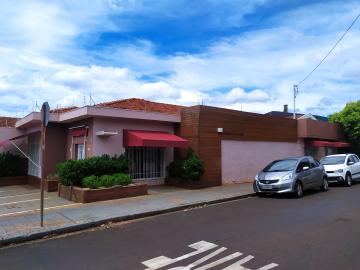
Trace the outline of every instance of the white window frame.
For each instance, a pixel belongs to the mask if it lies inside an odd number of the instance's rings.
[[[78,144],[76,145],[77,155],[77,160],[80,160],[85,159],[85,144]]]

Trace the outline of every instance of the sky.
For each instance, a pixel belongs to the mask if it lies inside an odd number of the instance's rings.
[[[360,1],[304,0],[101,0],[48,1],[24,0],[0,0],[0,115],[23,117],[47,100],[52,108],[90,105],[90,93],[93,101],[97,103],[133,97],[188,106],[201,104],[261,113],[282,109],[286,103],[292,111],[293,85],[302,80],[326,54],[360,11]],[[360,99],[360,21],[358,21],[340,44],[315,73],[299,86],[297,101],[297,112],[318,114],[326,116],[343,108],[346,103]]]

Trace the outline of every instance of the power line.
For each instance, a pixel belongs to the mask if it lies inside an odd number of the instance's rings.
[[[350,25],[342,35],[337,41],[331,49],[319,63],[308,75],[304,77],[304,79],[300,81],[297,85],[298,86],[301,84],[312,75],[312,74],[326,59],[332,52],[342,40],[349,31],[353,26],[359,18],[360,17],[360,13],[359,13]]]

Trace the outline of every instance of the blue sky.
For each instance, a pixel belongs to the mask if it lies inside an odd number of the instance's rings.
[[[36,102],[40,104],[47,99],[52,107],[81,106],[88,102],[88,97],[91,92],[95,102],[134,97],[185,105],[203,104],[263,113],[272,110],[281,110],[284,104],[292,105],[292,85],[298,82],[317,64],[360,11],[360,1],[353,1],[229,0],[204,0],[200,1],[186,0],[125,0],[31,1],[0,1],[0,115],[21,116],[31,111]],[[358,22],[325,63],[299,89],[298,105],[299,111],[327,115],[342,108],[347,102],[360,99],[360,22]]]

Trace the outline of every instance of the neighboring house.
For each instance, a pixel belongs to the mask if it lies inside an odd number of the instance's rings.
[[[21,131],[15,128],[15,122],[19,120],[18,118],[8,117],[0,117],[0,142],[4,140],[9,138],[13,138],[21,135],[22,133]],[[15,152],[18,151],[12,146],[10,145],[6,145],[0,148],[0,152],[8,152],[6,151]],[[21,147],[25,149],[26,147],[26,142],[25,137],[21,139],[17,140],[17,142]]]
[[[201,105],[188,107],[153,102],[140,99],[125,99],[91,106],[66,108],[52,110],[46,137],[46,175],[55,172],[57,163],[70,159],[78,159],[105,154],[113,155],[126,154],[132,162],[132,175],[135,181],[146,181],[150,184],[163,184],[166,176],[166,167],[177,156],[185,156],[185,150],[189,145],[205,162],[205,173],[202,180],[203,186],[211,186],[252,180],[256,173],[272,160],[285,157],[302,155],[310,149],[321,149],[326,143],[335,149],[348,146],[343,140],[341,126],[322,121],[314,120],[308,116],[296,120],[286,117],[280,117],[205,106]],[[40,163],[41,159],[40,146],[40,113],[34,112],[17,121],[13,130],[24,135],[27,143],[25,147],[28,154],[35,162]],[[29,175],[40,177],[40,170],[29,162]],[[184,149],[179,152],[174,149]],[[315,152],[320,155],[325,153]]]

